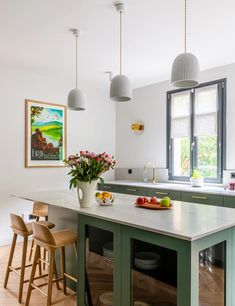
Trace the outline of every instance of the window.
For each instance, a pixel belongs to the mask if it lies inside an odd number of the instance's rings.
[[[193,89],[171,91],[167,93],[167,147],[168,157],[169,179],[174,180],[181,180],[188,181],[192,173],[193,169],[198,169],[205,178],[206,182],[222,183],[222,172],[225,166],[225,119],[226,105],[225,101],[226,95],[226,79],[217,81],[203,84]]]

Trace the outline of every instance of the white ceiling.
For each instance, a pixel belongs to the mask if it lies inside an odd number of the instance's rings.
[[[77,27],[83,31],[80,39],[79,70],[81,85],[88,81],[95,86],[107,86],[108,78],[103,72],[107,70],[112,70],[117,74],[118,64],[118,16],[113,6],[113,0],[0,0],[0,65],[8,65],[33,70],[39,73],[48,74],[56,73],[70,79],[74,72],[74,40],[68,29],[72,27]],[[141,86],[170,78],[171,63],[175,56],[183,50],[183,0],[126,0],[127,6],[127,11],[124,17],[124,73],[129,75],[135,88]],[[234,37],[235,25],[235,0],[188,0],[189,33],[188,38],[189,51],[193,52],[198,57],[202,70],[230,63],[235,62],[235,41]]]

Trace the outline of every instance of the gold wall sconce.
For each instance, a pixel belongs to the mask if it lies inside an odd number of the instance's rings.
[[[139,121],[134,123],[131,125],[131,128],[134,133],[139,135],[143,133],[144,131],[144,123]]]

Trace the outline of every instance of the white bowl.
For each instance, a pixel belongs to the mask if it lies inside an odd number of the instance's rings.
[[[107,197],[101,198],[99,198],[97,194],[95,197],[95,198],[98,204],[102,206],[111,206],[113,204],[114,200],[114,195],[110,193],[109,193],[111,196],[111,198]],[[101,192],[100,194],[102,194]]]

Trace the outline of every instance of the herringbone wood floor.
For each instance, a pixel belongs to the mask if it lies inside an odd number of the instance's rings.
[[[147,302],[152,306],[156,306],[156,300],[158,306],[176,306],[176,292],[174,288],[144,275],[144,274],[138,272],[134,272],[133,276],[135,280],[134,283],[134,296],[136,300],[141,300]],[[200,272],[200,306],[224,306],[223,299],[224,274],[222,269],[217,267],[210,269],[206,267],[201,267]],[[100,256],[90,252],[89,257],[88,274],[91,287],[91,293],[94,306],[101,305],[98,301],[100,294],[106,291],[112,291],[112,264]],[[10,276],[8,285],[8,289],[4,289],[3,284],[10,246],[0,247],[0,306],[14,306],[21,305],[17,302],[18,282],[18,277],[12,272]],[[42,306],[46,305],[46,300],[41,294],[34,290],[31,297],[31,306]],[[65,301],[57,304],[59,306],[76,306],[76,297],[73,297]],[[17,244],[14,264],[20,265],[21,244]],[[55,285],[53,285],[53,298],[57,299],[63,296],[62,291],[57,290]],[[24,287],[24,296],[23,300],[24,302],[27,290],[27,283]],[[30,269],[29,267],[28,270],[27,275],[29,275]]]

